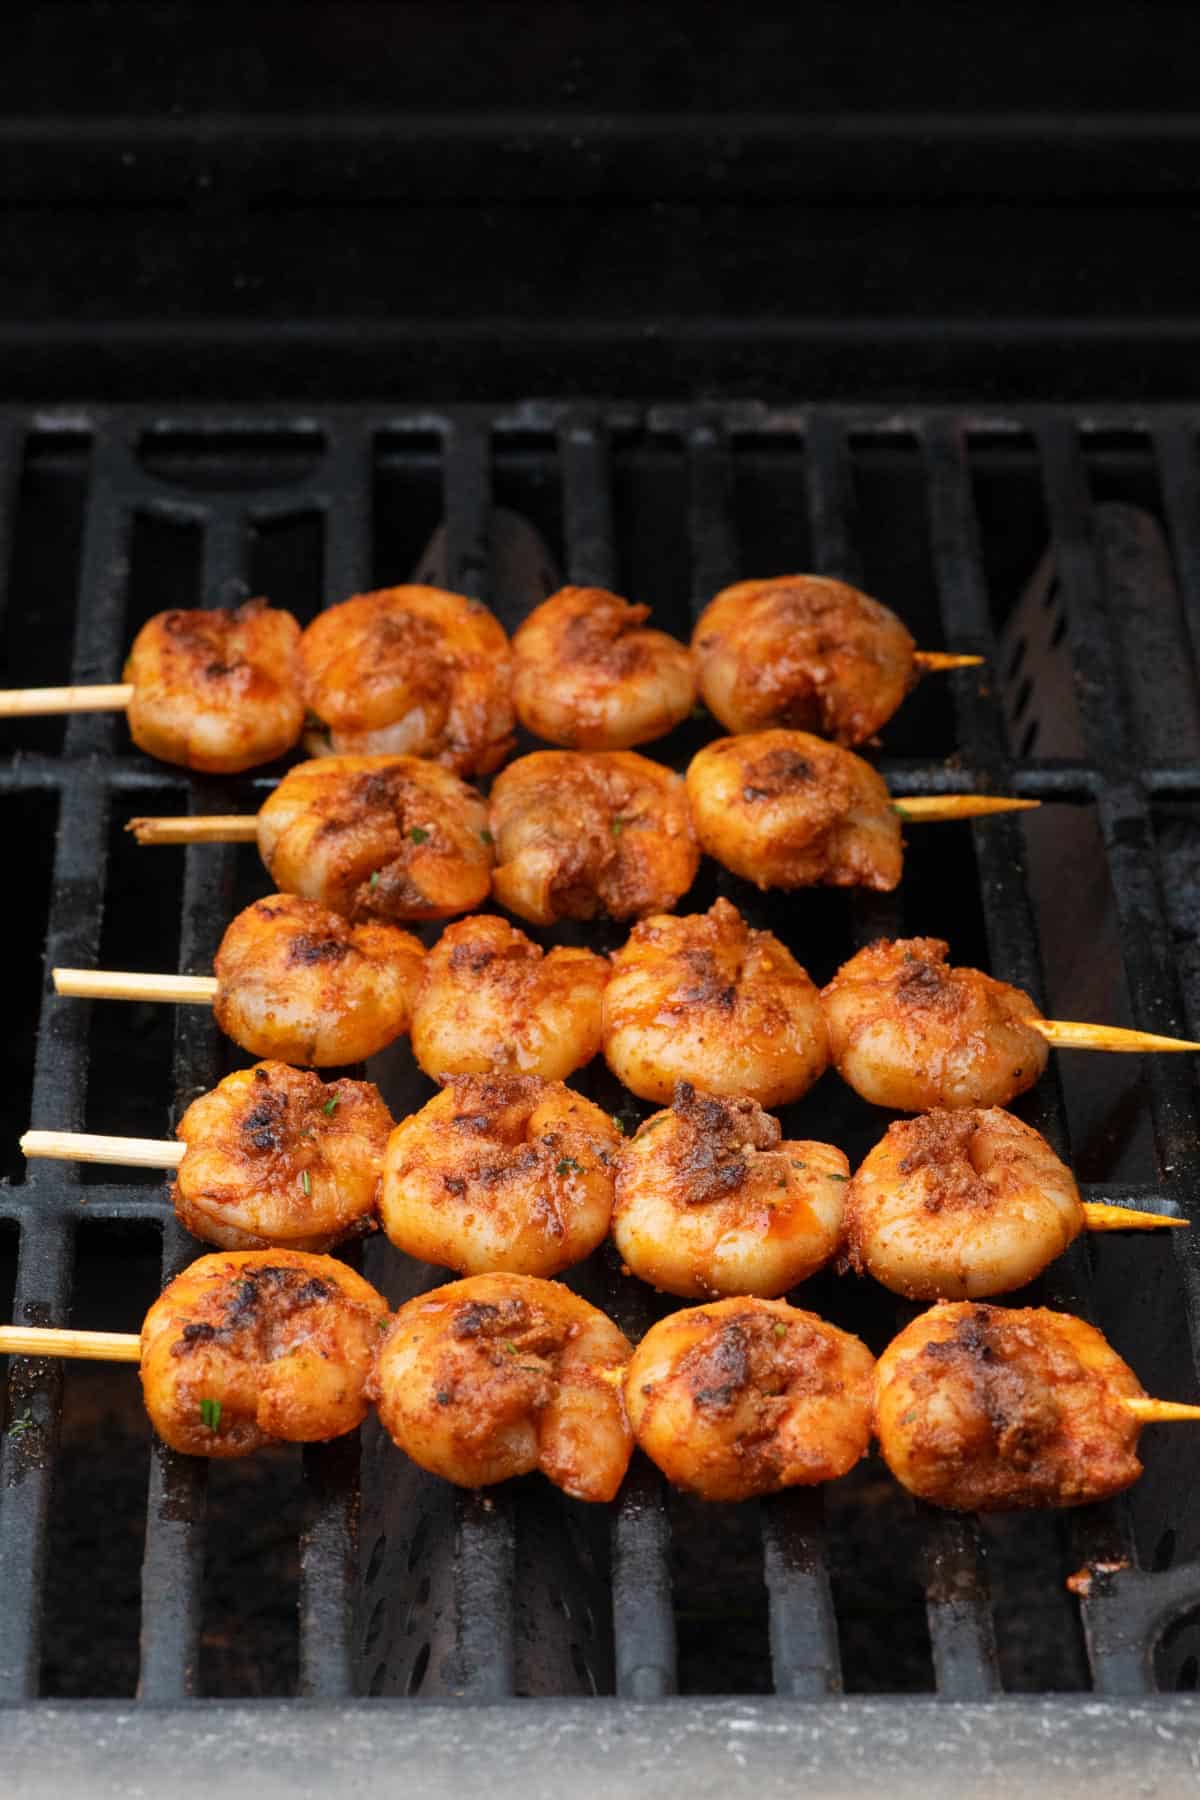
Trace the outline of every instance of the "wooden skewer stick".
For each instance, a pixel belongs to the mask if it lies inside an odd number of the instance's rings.
[[[913,653],[913,664],[924,673],[943,672],[983,665],[986,660],[982,655],[972,654],[961,654],[918,650]]]
[[[0,1326],[0,1354],[28,1355],[37,1357],[56,1356],[92,1360],[140,1362],[140,1337],[136,1334],[84,1331],[62,1328]]]
[[[1126,1053],[1155,1051],[1160,1052],[1200,1051],[1200,1042],[1180,1039],[1137,1030],[1075,1021],[1059,1021],[1031,1018],[1024,1021],[1050,1044],[1060,1048],[1072,1048]]]
[[[976,794],[947,794],[926,796],[893,797],[893,806],[896,812],[911,822],[945,822],[1000,813],[1037,809],[1041,804],[1040,800],[1013,797]]]
[[[60,995],[85,998],[212,1005],[219,987],[215,977],[174,974],[155,974],[79,969],[54,968],[52,974],[55,990]]]
[[[1110,1231],[1132,1229],[1153,1229],[1163,1227],[1188,1228],[1190,1222],[1186,1219],[1172,1215],[1158,1214],[1101,1202],[1082,1202],[1087,1229],[1094,1231]]]
[[[133,699],[134,689],[132,684],[99,684],[8,690],[0,690],[0,717],[11,717],[125,710]]]
[[[138,1167],[176,1169],[182,1161],[187,1147],[179,1142],[97,1134],[29,1130],[20,1138],[20,1149],[25,1157]]]
[[[140,845],[173,845],[195,843],[224,843],[255,842],[257,838],[257,818],[252,815],[173,816],[134,818],[126,826]]]
[[[1143,1423],[1200,1420],[1200,1406],[1148,1398],[1124,1397],[1121,1404]]]

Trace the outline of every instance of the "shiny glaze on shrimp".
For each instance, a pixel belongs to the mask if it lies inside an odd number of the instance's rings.
[[[744,1297],[677,1312],[655,1324],[638,1345],[626,1372],[626,1402],[636,1442],[674,1484],[710,1501],[737,1501],[795,1486],[816,1484],[841,1476],[864,1456],[869,1443],[874,1361],[859,1339],[781,1301]]]
[[[877,1365],[875,1428],[883,1455],[894,1475],[909,1491],[938,1506],[967,1512],[1074,1506],[1104,1500],[1127,1488],[1143,1471],[1136,1452],[1140,1424],[1121,1403],[1123,1398],[1144,1398],[1143,1386],[1097,1330],[1076,1317],[1040,1308],[1012,1309],[962,1303],[937,1305],[907,1326],[884,1351]]]
[[[774,730],[716,740],[694,756],[687,772],[687,791],[701,847],[730,870],[764,888],[796,888],[810,885],[863,886],[885,892],[897,887],[902,871],[901,826],[886,786],[876,771],[854,754],[802,731]]]
[[[301,629],[291,614],[256,598],[233,610],[176,610],[156,614],[137,632],[123,675],[135,690],[126,710],[131,735],[139,748],[163,761],[211,773],[236,773],[281,756],[299,740],[304,718],[298,655]]]
[[[521,757],[502,772],[492,787],[490,824],[497,852],[492,892],[501,904],[524,919],[543,926],[565,918],[590,919],[602,911],[620,920],[671,907],[689,889],[700,860],[683,781],[672,771],[633,752],[548,751]]]
[[[421,1068],[434,1079],[508,1071],[560,1081],[590,1061],[601,1048],[603,995],[611,971],[607,958],[583,949],[555,948],[546,953],[510,923],[491,915],[480,915],[448,926],[425,959],[411,1024],[412,1049]]]
[[[398,1446],[418,1465],[462,1487],[478,1488],[537,1470],[572,1497],[595,1502],[611,1500],[618,1491],[631,1455],[632,1440],[618,1383],[611,1378],[629,1360],[630,1344],[605,1315],[559,1284],[513,1274],[491,1274],[455,1282],[413,1299],[400,1309],[383,1344],[370,1388],[383,1424]]]
[[[910,1299],[970,1298],[1010,1292],[1030,1281],[1073,1241],[1085,1224],[1075,1179],[1038,1132],[999,1108],[938,1111],[893,1124],[856,1172],[847,1196],[845,1227],[850,1265]]]
[[[695,699],[695,681],[689,649],[663,631],[643,628],[651,608],[632,604],[603,588],[565,587],[531,612],[513,638],[514,669],[513,696],[518,718],[529,731],[551,743],[586,750],[625,749],[661,737],[690,715]]]
[[[895,1110],[920,1111],[941,1108],[1001,1106],[1033,1085],[1047,1064],[1048,1044],[1026,1021],[1043,1016],[1026,993],[974,969],[947,967],[948,945],[939,939],[879,940],[848,960],[822,992],[833,1061],[840,1075],[869,1102]]]
[[[187,1148],[177,1174],[173,1197],[179,1219],[195,1236],[228,1249],[282,1246],[305,1251],[326,1251],[344,1239],[373,1229],[383,1155],[393,1122],[374,1085],[344,1079],[325,1085],[317,1075],[277,1062],[266,1062],[233,1072],[187,1108],[175,1133]]]
[[[366,1387],[389,1311],[385,1300],[359,1275],[335,1259],[284,1249],[213,1253],[197,1260],[171,1283],[147,1313],[141,1333],[141,1379],[146,1407],[155,1429],[170,1447],[187,1454],[230,1459],[248,1454],[268,1442],[321,1442],[354,1430],[368,1412]]]
[[[894,714],[916,679],[913,638],[900,620],[886,607],[845,582],[809,575],[740,582],[719,592],[700,616],[691,639],[701,694],[711,711],[730,732],[755,732],[775,727],[801,729],[852,747],[868,739]]]
[[[533,1075],[454,1076],[440,1095],[394,1129],[385,1153],[380,1202],[382,1225],[392,1243],[412,1257],[467,1274],[501,1271],[548,1277],[582,1260],[603,1241],[610,1225],[619,1134],[607,1114],[559,1082],[546,1082]]]
[[[394,926],[376,921],[353,925],[340,915],[297,896],[280,894],[257,901],[238,915],[227,929],[213,965],[219,986],[213,1009],[220,1028],[251,1054],[284,1062],[325,1066],[357,1063],[381,1049],[407,1030],[425,951],[417,939]]]
[[[827,1031],[817,988],[774,934],[751,929],[729,901],[720,898],[706,914],[652,917],[635,925],[626,944],[612,955],[612,975],[604,997],[604,1053],[609,1066],[625,1086],[644,1099],[669,1102],[679,1081],[686,1081],[711,1094],[752,1097],[765,1107],[780,1106],[801,1096],[823,1073],[828,1059]]]
[[[333,756],[307,761],[290,770],[259,810],[257,828],[260,854],[278,888],[315,901],[356,921],[371,918],[399,921],[437,919],[473,909],[485,900],[490,888],[492,857],[486,802],[477,790],[438,764],[408,756]]]
[[[434,587],[407,585],[357,595],[321,613],[304,631],[299,648],[305,702],[329,729],[331,749],[338,753],[389,753],[426,757],[463,775],[487,773],[498,767],[512,747],[511,654],[502,626],[481,602]]]
[[[818,1270],[838,1248],[849,1165],[844,1153],[832,1146],[810,1141],[783,1141],[780,1126],[752,1100],[712,1098],[681,1082],[670,1110],[652,1115],[619,1154],[611,1235],[630,1272],[666,1292],[697,1299],[746,1294],[777,1297]]]

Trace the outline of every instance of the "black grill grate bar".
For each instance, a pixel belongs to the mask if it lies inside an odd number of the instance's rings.
[[[1194,420],[1171,420],[1158,427],[1153,439],[1173,557],[1183,600],[1182,609],[1192,649],[1192,681],[1200,689],[1200,468]]]
[[[771,1498],[760,1509],[763,1537],[763,1566],[768,1598],[768,1627],[774,1691],[794,1698],[816,1698],[837,1690],[841,1684],[840,1650],[826,1558],[823,1499],[818,1492]],[[705,421],[689,437],[689,525],[692,550],[692,591],[696,611],[736,577],[739,547],[733,521],[733,469],[726,438],[717,424]]]
[[[674,1692],[677,1684],[677,1652],[671,1588],[671,1535],[662,1476],[639,1456],[635,1456],[615,1507],[611,1535],[615,1691],[619,1697],[643,1700],[660,1699]],[[609,448],[602,426],[582,416],[565,424],[559,439],[567,570],[571,583],[610,586],[616,579]],[[641,1285],[620,1277],[613,1260],[606,1259],[605,1303],[611,1316],[635,1344],[653,1322],[649,1298]]]
[[[321,471],[319,492],[323,519],[323,604],[332,604],[372,585],[372,538],[374,433],[365,425],[347,422],[331,430],[326,457]]]
[[[991,626],[966,445],[961,433],[948,426],[933,426],[923,437],[929,485],[930,525],[939,597],[947,633],[957,627],[961,640],[989,658],[984,670],[954,677],[956,720],[961,741],[973,763],[991,769],[997,787],[1007,782],[1012,769],[998,693],[986,670],[998,668],[998,648]],[[1044,989],[1037,931],[1026,880],[1023,830],[1018,821],[1001,819],[973,832],[984,914],[993,972],[1038,996]],[[1124,1505],[1088,1509],[1073,1517],[1067,1530],[1080,1562],[1119,1561],[1132,1555],[1132,1544]],[[1091,1317],[1086,1247],[1077,1241],[1044,1278],[1050,1305]],[[1066,1117],[1057,1070],[1052,1065],[1030,1097],[1030,1118],[1070,1163]],[[1098,1687],[1104,1683],[1103,1655],[1092,1652],[1093,1675]],[[1083,1602],[1085,1636],[1091,1641],[1088,1601]]]
[[[7,1491],[0,1532],[0,1700],[32,1695],[37,1692],[49,1519],[59,1443],[63,1371],[57,1360],[12,1359],[9,1376],[9,1415],[29,1413],[38,1426],[36,1443],[31,1432],[4,1440],[0,1479]],[[108,800],[102,786],[84,777],[65,790],[59,812],[45,965],[95,962],[101,926],[107,850]],[[80,593],[93,602],[79,606],[70,677],[73,682],[94,679],[105,668],[121,632],[128,517],[113,480],[119,457],[117,441],[99,433],[93,445],[93,477],[85,526]],[[39,1020],[31,1112],[33,1124],[46,1128],[79,1129],[83,1122],[87,1080],[88,1008],[52,995],[48,980]],[[23,1324],[65,1324],[69,1317],[76,1222],[63,1211],[24,1220],[21,1235],[12,1317]],[[32,1172],[29,1186],[35,1193],[68,1192],[78,1185],[78,1169],[48,1165]],[[67,750],[75,755],[104,746],[104,731],[93,734],[76,719],[67,726]]]

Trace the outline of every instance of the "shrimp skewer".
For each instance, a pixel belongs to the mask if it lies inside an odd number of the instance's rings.
[[[134,743],[143,751],[169,763],[211,773],[236,773],[279,757],[299,740],[304,720],[297,655],[301,629],[291,614],[255,598],[232,610],[177,610],[154,615],[138,632],[127,660],[124,683],[97,686],[0,691],[0,716],[26,716],[82,711],[125,710]]]
[[[765,1107],[780,1106],[799,1097],[821,1076],[828,1062],[828,1036],[817,988],[779,940],[769,932],[751,930],[731,903],[720,898],[705,915],[653,916],[635,926],[625,946],[612,954],[612,975],[604,996],[604,1055],[615,1076],[637,1096],[669,1103],[680,1080],[717,1096],[749,1096]]]
[[[275,1061],[232,1073],[187,1108],[177,1127],[177,1143],[67,1133],[27,1132],[20,1141],[24,1155],[176,1170],[172,1198],[178,1218],[196,1237],[229,1250],[283,1246],[304,1251],[325,1251],[342,1241],[374,1230],[383,1153],[393,1122],[374,1085],[347,1079],[325,1084],[316,1075]]]
[[[622,1482],[632,1450],[632,1438],[618,1386],[632,1347],[608,1317],[559,1284],[514,1274],[491,1274],[455,1282],[412,1300],[399,1309],[383,1342],[369,1392],[392,1439],[418,1465],[462,1487],[487,1486],[537,1469],[572,1497],[591,1502],[612,1500]]]
[[[983,657],[918,652],[906,627],[887,607],[844,582],[808,574],[740,582],[718,593],[700,615],[691,642],[702,696],[713,715],[731,732],[754,732],[779,727],[805,730],[851,747],[872,737],[891,717],[924,672],[980,665]]]
[[[1200,1044],[1146,1033],[1044,1019],[1027,993],[976,970],[947,966],[948,944],[935,938],[880,940],[851,957],[822,992],[834,1067],[853,1089],[873,1104],[910,1112],[961,1106],[1001,1106],[1034,1084],[1046,1066],[1049,1045],[1129,1051],[1197,1050]]]
[[[492,858],[487,803],[477,791],[441,765],[409,756],[346,756],[321,757],[291,768],[253,818],[231,815],[134,818],[127,827],[141,844],[254,841],[277,888],[317,902],[353,920],[376,919],[403,921],[445,918],[481,905],[489,893]]]
[[[636,1443],[675,1484],[709,1501],[737,1500],[834,1479],[855,1465],[868,1450],[875,1361],[859,1339],[781,1301],[744,1297],[674,1313],[653,1326],[639,1344],[626,1370],[625,1396]]]
[[[397,753],[431,759],[461,775],[488,773],[500,766],[513,744],[512,667],[508,640],[498,621],[481,602],[436,587],[405,585],[357,595],[324,611],[305,629],[299,647],[302,695],[309,709],[328,729],[328,748],[339,754]]]
[[[602,997],[611,972],[607,958],[583,949],[555,948],[547,953],[509,923],[493,916],[478,916],[449,925],[427,955],[414,1003],[411,1028],[412,1049],[421,1068],[436,1081],[452,1076],[510,1072],[561,1081],[590,1061],[602,1046]]]
[[[973,1298],[1010,1292],[1033,1279],[1084,1230],[1186,1226],[1186,1219],[1082,1203],[1073,1176],[1038,1132],[1001,1109],[942,1110],[894,1123],[857,1170],[846,1196],[845,1229],[849,1265],[910,1299]]]
[[[955,819],[1037,807],[1039,802],[986,795],[952,795],[894,801],[878,772],[856,755],[807,732],[772,730],[716,740],[697,753],[687,768],[686,785],[700,847],[733,872],[765,888],[795,888],[817,884],[891,891],[898,885],[902,870],[901,814],[915,820]]]
[[[548,751],[522,757],[503,770],[492,787],[490,825],[497,850],[492,892],[501,904],[525,920],[544,925],[566,918],[591,919],[603,911],[620,920],[670,908],[689,889],[699,867],[699,851],[682,779],[667,768],[631,751],[598,752]]]
[[[824,1265],[839,1247],[849,1164],[843,1153],[829,1144],[782,1140],[781,1126],[752,1100],[699,1095],[688,1083],[678,1085],[670,1111],[653,1114],[619,1153],[611,1234],[628,1270],[660,1289],[695,1300],[737,1295],[780,1296]]]
[[[619,1134],[607,1114],[559,1082],[546,1082],[533,1075],[454,1076],[439,1095],[393,1130],[384,1157],[380,1203],[382,1224],[391,1242],[408,1255],[468,1274],[502,1271],[538,1276],[553,1275],[588,1256],[606,1237],[611,1217]]]
[[[566,587],[548,598],[527,617],[513,638],[514,668],[513,696],[518,718],[529,731],[552,743],[582,750],[622,750],[661,737],[690,715],[697,693],[689,649],[663,632],[644,627],[650,608],[632,604],[602,588]]]
[[[1152,1421],[1200,1417],[1200,1408],[1147,1399],[1136,1376],[1093,1327],[1070,1315],[1042,1309],[1005,1309],[969,1303],[939,1304],[915,1320],[889,1344],[877,1364],[874,1427],[888,1468],[909,1491],[938,1506],[967,1512],[1075,1506],[1107,1499],[1131,1485],[1143,1471],[1135,1450],[1142,1425]]]
[[[215,977],[144,975],[103,971],[59,969],[52,971],[56,992],[79,997],[153,1000],[212,1005],[219,1026],[243,1048],[263,1059],[319,1066],[339,1066],[365,1060],[407,1030],[425,951],[416,938],[392,925],[373,921],[356,925],[308,900],[275,894],[253,904],[236,917],[226,931],[214,962]]]

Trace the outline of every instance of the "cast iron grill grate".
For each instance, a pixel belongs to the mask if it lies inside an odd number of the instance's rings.
[[[900,792],[1001,789],[1043,799],[1042,830],[1066,807],[1091,818],[1120,953],[1113,981],[1131,1023],[1162,1032],[1200,1031],[1195,935],[1200,759],[1144,743],[1145,695],[1182,686],[1195,708],[1200,529],[1195,420],[1173,411],[966,417],[941,411],[772,410],[749,404],[691,409],[537,403],[506,411],[86,412],[0,415],[0,565],[24,583],[8,593],[9,680],[114,681],[135,625],[163,604],[228,603],[262,587],[300,613],[376,583],[405,580],[432,528],[444,520],[445,583],[494,602],[508,626],[542,594],[495,588],[488,526],[495,503],[530,516],[573,582],[609,585],[653,602],[658,622],[685,635],[695,607],[736,576],[802,566],[862,582],[910,618],[924,646],[984,652],[988,670],[926,687],[888,731],[879,764]],[[1186,1498],[1200,1461],[1184,1436],[1146,1438],[1147,1475],[1126,1503],[999,1529],[901,1503],[870,1467],[827,1494],[796,1492],[741,1511],[736,1527],[671,1500],[640,1461],[612,1513],[588,1514],[529,1482],[486,1496],[458,1495],[409,1471],[369,1428],[362,1439],[304,1452],[295,1689],[327,1702],[358,1694],[615,1694],[626,1699],[765,1688],[791,1698],[914,1688],[979,1700],[1011,1687],[1069,1687],[1125,1697],[1196,1684],[1200,1551]],[[128,809],[250,810],[273,777],[212,784],[154,766],[130,750],[122,719],[85,715],[7,729],[0,801],[19,830],[57,821],[44,966],[101,961],[102,930],[177,903],[179,968],[205,972],[233,908],[267,885],[249,851],[142,852],[131,884],[113,827]],[[898,929],[949,935],[958,961],[977,961],[1072,1016],[1042,960],[1022,822],[1006,819],[914,837],[905,885],[895,897],[761,896],[709,868],[686,906],[728,893],[824,979],[855,943]],[[34,1164],[0,1189],[0,1247],[15,1250],[14,1320],[66,1323],[89,1263],[133,1227],[156,1233],[164,1281],[197,1253],[157,1185],[90,1180],[69,1164]],[[60,1368],[15,1358],[9,1367],[0,1480],[0,1699],[30,1699],[44,1689],[52,1518],[62,1498]],[[1200,1331],[1200,1245],[1175,1232],[1170,1243],[1076,1245],[1032,1296],[1092,1315],[1157,1392],[1193,1398]],[[145,1501],[137,1693],[156,1702],[202,1694],[208,1468],[154,1446]],[[1052,540],[1080,737],[1071,757],[1011,754],[1002,704],[999,629],[1046,539]],[[1152,1127],[1152,1159],[1138,1167],[1124,1130],[1089,1155],[1087,1192],[1200,1216],[1197,1096],[1190,1058],[1148,1059],[1120,1092]],[[14,1081],[3,1123],[10,1141],[24,1126],[117,1129],[123,1070],[95,1054],[127,1031],[41,984],[31,1091]],[[1148,502],[1167,530],[1183,605],[1170,641],[1132,641],[1118,567],[1101,553],[1096,496]],[[62,450],[79,475],[77,591],[38,591],[39,546],[29,544],[29,470]],[[173,1023],[172,1116],[232,1062],[207,1011],[182,1009]],[[790,1135],[828,1136],[860,1154],[883,1120],[827,1080],[786,1117]],[[902,1316],[890,1297],[820,1278],[800,1298],[882,1346]],[[578,1283],[636,1333],[666,1306],[599,1257]],[[1020,1111],[1068,1152],[1072,1109],[1053,1067]],[[372,1243],[368,1268],[397,1298],[436,1278]],[[375,1070],[395,1111],[425,1092],[403,1047]],[[866,1594],[904,1558],[908,1596],[873,1614]],[[650,752],[678,761],[707,735],[698,723]],[[743,1600],[753,1647],[741,1663],[729,1648]],[[1019,1621],[1033,1581],[1045,1590],[1035,1626]],[[584,1078],[614,1108],[621,1094],[601,1070]],[[1063,1581],[1085,1563],[1094,1570],[1077,1602]],[[68,551],[46,544],[45,567],[60,577]],[[1083,874],[1062,872],[1065,905]]]

